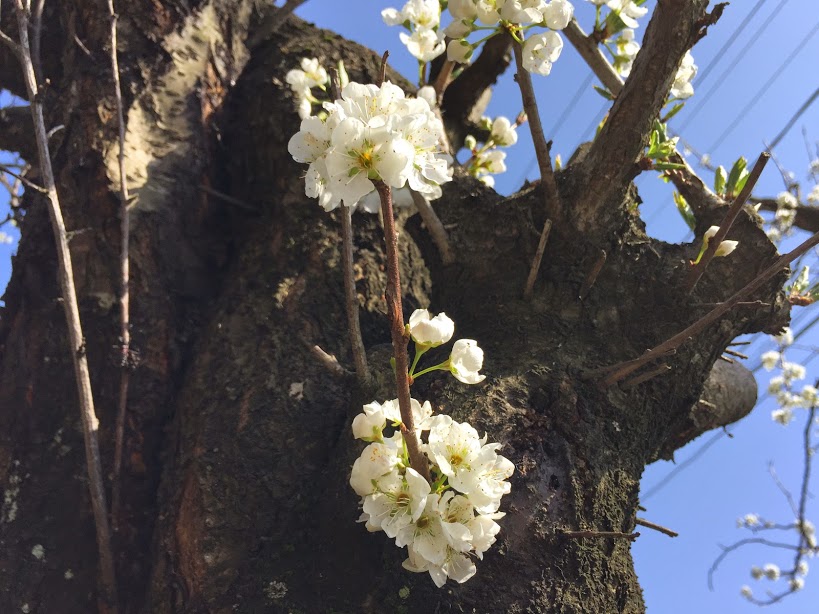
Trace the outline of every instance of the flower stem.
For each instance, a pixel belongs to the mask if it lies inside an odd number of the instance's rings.
[[[398,254],[398,242],[393,209],[391,188],[381,180],[373,181],[380,198],[383,217],[387,264],[387,285],[385,295],[394,353],[397,395],[402,422],[401,430],[409,454],[411,466],[429,482],[430,480],[429,466],[426,458],[421,451],[411,408],[408,368],[408,344],[403,317]]]
[[[449,370],[449,358],[448,360],[436,365],[432,366],[425,369],[417,373],[413,374],[413,378],[416,379],[422,375],[423,375],[436,370]]]

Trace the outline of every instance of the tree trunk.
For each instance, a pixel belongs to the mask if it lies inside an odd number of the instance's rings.
[[[776,254],[752,212],[741,213],[730,238],[739,240],[738,257],[715,260],[690,296],[680,287],[700,244],[669,245],[647,237],[635,208],[634,170],[604,198],[602,222],[589,233],[590,212],[573,214],[594,171],[581,158],[557,176],[566,220],[554,227],[532,301],[521,295],[546,214],[538,184],[507,198],[459,174],[436,205],[458,261],[445,267],[416,216],[402,216],[401,241],[405,310],[428,306],[453,316],[460,336],[476,339],[486,352],[485,383],[467,388],[435,375],[417,383],[412,395],[488,433],[516,465],[499,540],[468,583],[436,589],[428,577],[400,569],[405,552],[357,524],[357,498],[348,485],[349,470],[362,445],[351,438],[350,420],[364,402],[393,398],[388,360],[383,241],[375,216],[353,216],[363,334],[379,386],[366,392],[322,367],[309,350],[315,343],[350,366],[341,276],[340,221],[304,197],[302,171],[285,147],[299,122],[285,75],[303,57],[318,57],[326,66],[342,58],[353,81],[372,82],[378,73],[377,54],[292,17],[250,51],[244,43],[257,24],[270,29],[256,0],[175,1],[121,4],[119,52],[126,108],[128,181],[135,198],[131,206],[132,344],[140,359],[131,376],[120,509],[114,543],[123,612],[642,612],[644,607],[627,539],[566,537],[564,531],[633,532],[642,468],[691,439],[691,415],[719,353],[740,333],[778,330],[788,317],[780,291],[786,272],[750,299],[773,306],[740,306],[664,359],[671,371],[642,383],[605,386],[595,369],[633,358],[675,334],[749,282]],[[56,259],[42,197],[29,190],[21,241],[0,322],[0,479],[5,491],[0,528],[0,611],[91,612],[97,607],[96,543],[84,467],[79,415],[55,271]],[[65,208],[107,469],[113,466],[113,429],[118,401],[118,308],[117,131],[104,10],[98,2],[46,3],[43,58],[50,84],[43,94],[51,126],[64,125],[51,142],[59,193]],[[703,1],[686,0],[687,16],[677,27],[687,41],[704,11]],[[697,219],[699,231],[719,222],[725,210],[702,209]],[[582,300],[577,297],[604,250],[604,266]],[[8,57],[3,57],[0,75],[11,89],[18,81]],[[46,551],[42,561],[31,555],[38,543]],[[246,205],[213,196],[213,188]]]

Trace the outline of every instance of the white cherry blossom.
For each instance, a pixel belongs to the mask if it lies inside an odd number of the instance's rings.
[[[462,339],[455,342],[452,349],[449,361],[450,366],[450,370],[459,381],[469,384],[477,384],[484,380],[485,376],[478,373],[482,367],[483,363],[483,351],[478,346],[476,341],[469,339]]]
[[[523,67],[527,70],[545,76],[549,75],[551,71],[552,65],[560,56],[563,46],[563,42],[560,36],[555,32],[551,31],[535,35],[525,40],[523,47]]]
[[[408,325],[411,337],[417,344],[432,347],[437,347],[449,341],[454,333],[454,322],[443,312],[431,318],[429,311],[425,309],[420,309],[414,311],[410,317]]]

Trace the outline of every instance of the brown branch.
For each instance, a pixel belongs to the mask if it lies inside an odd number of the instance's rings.
[[[635,61],[630,77],[619,94],[599,135],[595,140],[582,164],[586,181],[582,182],[583,188],[575,202],[576,225],[582,231],[598,228],[605,223],[602,213],[609,204],[610,197],[622,190],[631,178],[635,161],[641,155],[653,123],[666,99],[676,72],[685,53],[693,44],[699,32],[698,24],[705,14],[707,0],[679,0],[658,3],[646,31],[643,46]]]
[[[550,145],[545,139],[530,74],[523,66],[523,58],[522,45],[516,42],[513,44],[517,70],[515,78],[520,88],[523,105],[532,137],[541,177],[545,209],[548,217],[560,220],[563,214],[560,198],[550,155]]]
[[[394,367],[398,400],[402,423],[401,429],[412,467],[430,483],[429,465],[426,458],[420,449],[419,439],[416,433],[412,411],[409,383],[409,368],[407,347],[408,343],[403,316],[402,301],[398,254],[398,240],[393,209],[391,188],[380,179],[373,182],[380,196],[383,219],[387,262],[387,285],[385,295],[395,361]]]
[[[523,295],[525,300],[530,300],[532,295],[533,289],[542,263],[542,259],[551,229],[552,225],[551,219],[547,219],[544,224],[540,237],[537,249],[531,265],[529,274],[525,286]]]
[[[0,164],[0,172],[7,174],[13,177],[24,185],[39,192],[43,194],[48,194],[48,190],[47,190],[41,186],[34,183],[27,179],[26,177],[11,170],[5,165]]]
[[[359,305],[354,275],[354,253],[352,223],[352,207],[345,205],[341,205],[342,249],[342,264],[348,332],[355,369],[359,385],[363,388],[368,386],[372,380],[368,365],[360,327],[359,310]],[[329,70],[331,85],[331,94],[336,101],[341,98],[339,73],[334,67]],[[388,53],[385,52],[382,62],[382,71],[385,70]]]
[[[616,98],[623,89],[624,83],[622,79],[599,48],[597,42],[583,31],[574,17],[563,31],[566,37],[575,48],[600,81],[608,90]]]
[[[664,363],[647,372],[633,378],[623,383],[621,387],[624,391],[635,387],[656,377],[664,374],[671,370],[670,366]]]
[[[253,34],[248,38],[247,45],[251,50],[268,40],[280,29],[287,19],[299,6],[303,4],[306,0],[287,0],[282,7],[272,7],[268,8],[268,12]]]
[[[704,273],[708,265],[714,257],[719,246],[726,237],[744,204],[748,199],[770,157],[767,152],[762,152],[749,175],[743,188],[732,204],[719,226],[719,230],[709,241],[708,246],[697,265],[690,270],[684,285],[686,293],[690,293]]]
[[[424,196],[409,188],[414,203],[425,226],[431,237],[433,242],[438,250],[444,265],[451,265],[455,260],[454,255],[451,248],[446,230],[436,212]]]
[[[113,0],[107,0],[110,25],[110,53],[111,71],[117,112],[119,153],[118,151],[120,236],[121,241],[119,266],[120,278],[120,373],[119,402],[115,430],[115,441],[114,464],[112,476],[112,494],[111,515],[114,531],[118,529],[121,487],[121,472],[124,442],[124,436],[131,366],[130,313],[130,262],[129,258],[130,240],[130,217],[128,206],[130,198],[125,167],[125,139],[126,133],[117,52],[117,15],[114,9]]]
[[[202,184],[196,187],[201,191],[222,201],[243,210],[257,214],[261,213],[260,209],[244,201]]]
[[[488,103],[487,93],[497,80],[499,76],[505,72],[511,62],[510,47],[513,39],[505,32],[493,37],[485,42],[478,58],[470,65],[463,69],[459,76],[449,84],[445,90],[441,107],[442,115],[445,119],[450,142],[457,151],[463,144],[463,140],[480,117]]]
[[[638,517],[635,522],[637,525],[652,529],[662,533],[671,537],[675,537],[679,536],[679,533],[667,528],[657,524],[644,519]]]
[[[306,343],[311,353],[323,367],[336,377],[341,378],[347,378],[355,374],[342,367],[335,356],[327,353],[319,346]]]
[[[670,351],[674,350],[691,338],[700,333],[730,310],[747,296],[760,288],[778,274],[792,261],[819,243],[819,231],[793,250],[781,256],[769,267],[729,298],[679,333],[652,349],[647,350],[642,356],[607,368],[611,372],[602,382],[604,386],[609,386],[632,373],[643,365]]]
[[[98,440],[98,420],[95,412],[88,363],[80,318],[67,235],[55,182],[51,161],[47,134],[35,71],[33,67],[28,32],[28,15],[22,0],[15,0],[20,43],[19,47],[22,70],[29,100],[37,146],[41,178],[48,195],[46,199],[57,250],[58,264],[58,273],[69,337],[71,354],[79,396],[90,492],[96,531],[101,577],[101,609],[116,613],[118,609],[115,572]]]
[[[389,52],[387,49],[383,54],[381,59],[380,68],[376,85],[382,86],[386,78],[387,66],[389,56]],[[334,89],[338,90],[338,94],[337,98],[340,98],[340,88],[336,88],[334,84]]]
[[[601,249],[592,267],[589,271],[584,281],[578,294],[579,300],[584,300],[596,281],[598,276],[604,265],[607,258],[607,254],[606,251]]]
[[[819,231],[819,207],[799,204],[795,209],[796,215],[793,224],[798,227],[809,232],[815,232]],[[775,212],[779,208],[775,198],[756,198],[752,197],[749,201],[753,204],[759,204],[762,210]]]

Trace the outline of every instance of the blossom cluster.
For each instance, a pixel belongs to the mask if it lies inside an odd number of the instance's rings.
[[[468,63],[479,45],[496,34],[505,31],[515,31],[518,37],[524,29],[540,25],[552,31],[534,35],[523,44],[524,67],[531,72],[548,75],[552,64],[559,56],[563,46],[562,39],[553,31],[564,29],[573,16],[573,5],[567,0],[449,0],[447,7],[453,21],[445,28],[441,28],[441,3],[437,0],[409,0],[401,9],[389,8],[382,11],[382,18],[388,26],[400,25],[407,30],[399,35],[409,52],[423,64],[446,52],[449,60],[459,63]],[[468,37],[478,30],[491,32],[476,42],[469,42]],[[451,38],[449,44],[445,45],[445,37]]]
[[[471,152],[471,156],[464,165],[469,174],[479,179],[491,188],[495,185],[493,175],[502,173],[506,171],[505,158],[507,154],[498,148],[503,147],[510,147],[516,143],[518,137],[516,128],[525,120],[525,115],[521,115],[515,123],[503,116],[499,116],[492,120],[486,117],[481,118],[480,127],[489,132],[487,140],[479,145],[477,140],[473,135],[468,135],[464,142],[465,147]]]
[[[458,422],[443,414],[434,415],[430,402],[411,399],[411,411],[416,431],[421,434],[420,449],[429,463],[430,482],[412,467],[401,428],[402,420],[398,400],[368,403],[352,422],[353,436],[369,443],[352,467],[350,485],[361,498],[362,513],[359,520],[371,532],[382,531],[400,547],[407,547],[408,557],[402,565],[411,572],[428,572],[438,587],[443,586],[448,577],[462,584],[476,573],[475,559],[482,560],[484,553],[495,543],[500,527],[496,521],[505,515],[499,511],[501,499],[512,488],[507,480],[514,472],[514,464],[498,453],[501,443],[488,443],[470,424]],[[406,327],[415,345],[415,356],[409,375],[411,380],[433,370],[449,370],[459,381],[472,384],[482,382],[483,353],[473,340],[457,340],[447,361],[415,373],[419,359],[424,353],[449,341],[454,333],[454,322],[442,313],[432,317],[427,310],[416,310]]]
[[[300,62],[301,69],[292,69],[286,74],[285,79],[296,96],[299,116],[303,119],[312,115],[313,105],[321,104],[320,100],[313,92],[314,88],[326,93],[329,82],[329,77],[326,70],[316,58],[303,58]]]
[[[797,210],[798,202],[797,198],[790,191],[783,191],[778,194],[776,198],[776,203],[777,207],[771,227],[767,230],[767,234],[771,241],[777,242],[784,237],[789,236],[792,232]]]
[[[774,582],[786,578],[788,582],[788,592],[795,592],[804,588],[804,577],[808,574],[809,566],[805,558],[812,558],[816,553],[817,546],[814,525],[808,520],[801,521],[795,520],[793,524],[779,525],[769,520],[764,520],[756,514],[747,514],[736,522],[738,527],[750,529],[754,533],[769,530],[796,530],[799,535],[798,541],[799,545],[794,547],[798,555],[792,568],[784,570],[774,563],[768,563],[762,566],[753,565],[750,569],[750,575],[755,580],[767,579]],[[750,601],[756,601],[751,586],[745,585],[740,590],[741,595]],[[771,591],[767,591],[767,599],[779,598],[783,595],[772,597]],[[769,602],[760,602],[766,604]]]
[[[324,115],[303,118],[299,131],[289,141],[288,150],[296,161],[309,164],[305,179],[305,192],[308,197],[317,198],[324,209],[330,211],[342,204],[352,207],[375,189],[373,180],[379,180],[396,189],[407,186],[431,200],[441,196],[441,184],[450,181],[452,173],[446,158],[441,155],[439,145],[444,127],[424,97],[408,98],[399,87],[387,81],[380,86],[352,82],[343,87],[340,100],[323,103]]]
[[[454,20],[444,32],[452,39],[447,47],[448,60],[459,63],[469,63],[478,45],[501,31],[509,31],[523,43],[522,52],[524,69],[545,76],[550,74],[552,65],[561,54],[563,42],[557,31],[564,29],[573,18],[574,6],[567,0],[465,0],[451,0],[448,6]],[[523,30],[537,26],[549,29],[523,40]],[[477,30],[490,30],[490,34],[475,42],[469,42],[468,37]]]
[[[786,427],[795,417],[794,410],[800,408],[810,408],[819,403],[819,392],[813,385],[804,385],[799,393],[795,391],[796,382],[806,378],[806,370],[803,365],[793,362],[787,361],[784,356],[786,348],[793,343],[793,336],[789,328],[783,333],[776,337],[779,345],[778,350],[774,350],[763,353],[761,357],[762,366],[768,371],[778,368],[782,374],[770,378],[767,391],[776,398],[778,408],[772,412],[772,420]]]

